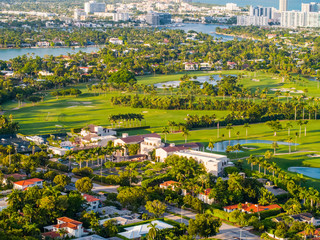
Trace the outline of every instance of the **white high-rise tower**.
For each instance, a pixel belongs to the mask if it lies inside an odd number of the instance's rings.
[[[280,12],[284,11],[288,11],[288,0],[279,0],[279,10]]]

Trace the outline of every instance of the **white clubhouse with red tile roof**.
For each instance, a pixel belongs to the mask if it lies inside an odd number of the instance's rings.
[[[92,211],[97,212],[97,211],[99,207],[100,199],[97,198],[93,196],[86,194],[82,194],[83,198],[87,201],[88,207],[87,206],[87,211]]]

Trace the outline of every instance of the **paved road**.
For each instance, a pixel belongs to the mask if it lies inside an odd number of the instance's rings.
[[[223,223],[222,224],[219,234],[214,237],[218,239],[227,240],[240,239],[240,229],[241,231],[241,238],[242,240],[246,239],[249,240],[260,240],[261,238],[253,234],[246,230],[242,230],[238,227],[233,226]],[[195,219],[196,213],[194,213],[190,211],[174,207],[169,206],[169,211],[181,215],[181,214],[186,217],[193,219]],[[174,214],[165,213],[165,217],[169,218],[177,222],[181,222],[181,217],[173,215]],[[186,219],[182,219],[183,222],[187,225],[188,225],[188,221]]]
[[[101,191],[103,191],[111,193],[117,193],[117,189],[119,186],[120,185],[116,185],[106,186],[95,183],[93,183],[93,187],[92,191],[97,193]],[[71,180],[74,184],[78,179],[78,178],[73,177],[72,176]]]

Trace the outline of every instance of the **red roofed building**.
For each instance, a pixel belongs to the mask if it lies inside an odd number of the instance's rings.
[[[62,229],[66,230],[68,236],[71,237],[82,237],[84,234],[84,229],[82,225],[82,222],[77,221],[67,217],[62,217],[57,219],[57,224],[52,226],[53,227],[52,232],[60,232],[58,231]]]
[[[51,231],[50,232],[46,232],[41,234],[45,240],[46,239],[48,238],[50,239],[54,239],[59,238],[59,239],[61,238],[60,233]]]
[[[179,186],[179,183],[175,181],[167,181],[165,182],[160,184],[160,188],[165,189],[170,189],[175,190],[175,188],[178,184]]]
[[[10,178],[14,179],[14,181],[17,181],[22,180],[28,177],[26,176],[28,175],[23,174],[16,173],[12,174],[4,175],[3,180],[3,184],[5,185],[9,184],[8,183],[7,179]]]
[[[235,62],[229,62],[228,60],[227,65],[229,69],[234,69],[238,66],[237,65]]]
[[[101,200],[93,196],[86,194],[82,194],[83,198],[88,202],[86,203],[90,206],[87,207],[87,211],[92,211],[96,212],[98,209],[100,201]]]
[[[170,146],[165,147],[156,149],[155,155],[157,160],[164,162],[167,157],[174,154],[175,152],[179,152],[183,150],[187,150],[189,149],[197,151],[201,150],[202,144],[198,143],[187,143],[185,144],[175,146],[174,144],[170,144]]]
[[[16,182],[14,182],[14,189],[24,190],[30,187],[32,187],[36,186],[41,187],[43,186],[43,182],[44,180],[37,178],[33,178],[31,179],[23,180]]]
[[[212,188],[208,188],[203,192],[198,194],[197,198],[203,202],[207,204],[212,204],[214,201],[214,199],[210,199],[209,196],[211,189]]]
[[[283,208],[278,205],[279,204],[275,204],[267,206],[263,206],[255,204],[248,203],[242,204],[241,205],[241,209],[239,209],[239,204],[228,206],[224,207],[224,211],[229,212],[229,213],[234,211],[237,210],[241,210],[242,212],[249,213],[255,213],[270,210],[281,209]]]

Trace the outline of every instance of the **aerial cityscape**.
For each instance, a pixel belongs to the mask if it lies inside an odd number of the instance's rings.
[[[37,240],[66,239],[89,240],[189,240],[196,239],[245,240],[276,240],[320,239],[320,0],[292,0],[59,0],[0,0],[0,229],[0,240]]]

